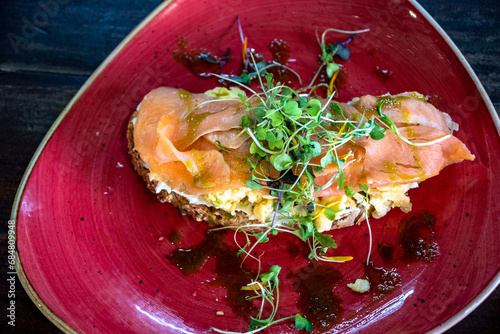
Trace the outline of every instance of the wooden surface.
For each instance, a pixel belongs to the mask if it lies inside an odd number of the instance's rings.
[[[151,11],[161,2],[152,0],[110,1],[43,0],[38,1],[6,0],[0,6],[0,127],[0,186],[0,269],[2,280],[0,286],[1,319],[0,333],[60,333],[59,329],[46,319],[28,297],[20,283],[16,281],[16,327],[7,326],[6,308],[9,301],[7,284],[7,226],[14,197],[24,172],[33,154],[47,131],[59,114],[88,77],[123,38]],[[438,22],[457,45],[476,72],[489,95],[496,109],[500,111],[500,2],[496,0],[449,0],[425,0],[419,2]],[[498,287],[494,293],[468,317],[446,333],[500,333],[500,290]]]

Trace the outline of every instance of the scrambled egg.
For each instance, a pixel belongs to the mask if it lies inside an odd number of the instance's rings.
[[[386,215],[392,208],[398,207],[405,213],[411,211],[412,207],[409,196],[407,195],[407,191],[412,188],[415,188],[419,185],[416,183],[410,183],[412,184],[399,185],[381,188],[371,188],[367,191],[370,198],[369,202],[373,209],[371,216],[375,218],[380,218]]]
[[[398,207],[404,212],[410,212],[412,207],[407,191],[418,186],[417,182],[412,184],[391,186],[382,188],[372,188],[368,189],[369,205],[368,211],[373,218],[380,218],[386,215],[392,208]],[[335,220],[344,218],[350,215],[358,215],[362,213],[357,206],[363,199],[361,195],[357,194],[352,198],[343,195],[331,197],[318,198],[316,209],[313,215],[314,223],[317,230],[321,232],[330,230],[334,226],[334,222],[328,218],[324,213],[326,207],[330,208],[336,211]],[[338,228],[351,225],[347,223],[345,225],[335,226]]]
[[[276,198],[242,186],[241,188],[200,196],[211,205],[219,209],[222,209],[234,215],[236,210],[244,211],[249,215],[249,219],[255,219],[264,223],[272,220],[276,206]],[[375,218],[380,218],[384,216],[393,208],[398,207],[404,212],[409,212],[412,207],[409,197],[406,193],[411,188],[415,188],[417,183],[405,185],[394,186],[376,189],[370,189],[368,191],[371,216]],[[311,214],[316,228],[319,232],[330,230],[334,224],[332,220],[327,217],[324,212],[327,207],[335,211],[335,220],[343,218],[352,213],[358,214],[361,211],[356,207],[360,199],[352,198],[345,195],[326,197],[318,198],[315,211]],[[303,205],[298,205],[291,208],[289,212],[290,217],[299,217],[309,214]]]
[[[222,192],[205,195],[208,202],[213,206],[219,209],[222,209],[234,215],[236,210],[244,211],[249,215],[250,219],[256,219],[262,222],[268,221],[272,216],[274,212],[276,200],[274,197],[266,195],[254,190],[242,186],[241,188],[228,190]]]

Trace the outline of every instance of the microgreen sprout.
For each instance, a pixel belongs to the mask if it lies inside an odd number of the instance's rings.
[[[369,186],[367,185],[359,184],[360,192],[356,192],[351,186],[346,186],[344,189],[346,196],[352,197],[356,198],[357,202],[357,206],[361,207],[364,211],[364,215],[367,225],[369,233],[369,246],[368,251],[367,260],[366,264],[369,265],[369,260],[371,256],[372,244],[372,236],[371,227],[369,221],[369,216],[370,200],[368,192],[369,192]]]
[[[248,110],[253,112],[253,117],[243,116],[240,125],[252,140],[250,152],[259,163],[251,163],[252,173],[246,183],[248,188],[255,190],[264,190],[277,198],[273,217],[266,231],[256,235],[257,243],[267,241],[267,234],[283,221],[300,226],[294,233],[304,241],[308,241],[311,251],[311,258],[324,261],[345,262],[349,257],[331,257],[323,256],[329,248],[337,248],[331,236],[323,235],[317,231],[310,216],[316,209],[316,199],[319,192],[337,182],[339,189],[343,189],[345,178],[343,170],[352,160],[350,155],[339,157],[337,149],[355,137],[370,136],[374,139],[383,139],[383,128],[373,119],[365,122],[364,114],[360,122],[354,122],[345,117],[338,103],[331,103],[332,95],[324,103],[315,98],[310,98],[280,83],[275,83],[272,75],[267,72],[263,81],[252,53],[251,55],[261,87],[261,94],[247,87],[253,94],[247,98],[240,96],[241,100]],[[318,185],[315,181],[315,174],[334,163],[339,170],[324,185]],[[298,205],[306,209],[309,215],[294,217],[289,215],[290,208]],[[334,221],[337,213],[328,206],[319,210],[329,219]],[[319,163],[312,161],[326,151]],[[272,169],[280,174],[276,177],[270,177]],[[245,250],[244,261],[250,252]]]
[[[296,328],[310,331],[314,328],[311,322],[299,314],[294,315],[275,320],[279,304],[279,300],[280,296],[279,291],[279,280],[278,276],[281,270],[280,266],[274,265],[270,267],[268,272],[259,274],[258,276],[259,277],[240,289],[255,292],[255,296],[249,297],[247,299],[261,299],[261,303],[258,314],[255,317],[251,317],[250,325],[246,334],[255,333],[263,330],[273,325],[289,320],[294,319]],[[226,331],[211,327],[211,329],[219,333],[228,334],[239,334],[239,332],[234,332]],[[271,305],[271,312],[266,319],[264,315],[264,309],[266,304]]]
[[[326,72],[327,76],[330,80],[327,87],[328,95],[335,95],[334,83],[340,72],[340,65],[335,62],[334,57],[335,55],[343,60],[347,60],[350,58],[351,52],[347,45],[357,34],[368,32],[368,29],[353,31],[348,31],[331,28],[326,30],[322,33],[321,40],[319,37],[316,30],[316,34],[321,53],[321,64],[313,78],[309,86],[311,88],[322,70],[326,67]],[[326,34],[333,31],[334,32],[354,35],[342,43],[326,44],[325,41]]]
[[[248,86],[254,79],[266,73],[269,68],[276,67],[281,67],[289,71],[297,77],[300,85],[302,85],[302,80],[299,74],[291,68],[274,60],[270,61],[263,60],[256,62],[254,58],[255,50],[248,47],[248,38],[244,35],[240,18],[238,15],[237,20],[239,33],[242,45],[242,56],[241,60],[243,68],[241,75],[224,75],[222,76],[232,79],[229,81],[237,82]]]

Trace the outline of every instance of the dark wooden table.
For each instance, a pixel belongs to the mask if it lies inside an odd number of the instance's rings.
[[[7,226],[14,197],[26,167],[39,144],[53,122],[87,78],[124,37],[151,11],[159,4],[158,0],[105,1],[49,0],[35,1],[13,0],[3,0],[0,6],[0,165],[0,263],[1,281],[0,285],[1,319],[1,333],[60,333],[61,331],[45,318],[24,292],[20,283],[16,281],[16,327],[7,326],[6,308],[9,301],[6,282],[7,276]],[[500,111],[500,0],[421,0],[421,4],[439,23],[459,47],[483,83],[496,109]],[[500,288],[497,288],[484,303],[465,319],[446,333],[500,333]]]

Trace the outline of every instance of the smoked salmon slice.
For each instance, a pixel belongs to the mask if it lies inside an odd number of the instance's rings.
[[[242,163],[246,159],[239,155],[220,152],[220,148],[214,143],[218,142],[237,153],[243,148],[248,136],[244,135],[238,137],[234,130],[239,127],[242,116],[249,114],[242,102],[227,100],[213,100],[205,94],[192,94],[182,90],[171,88],[161,87],[147,94],[140,105],[138,114],[134,126],[134,136],[135,150],[139,152],[142,160],[147,164],[149,169],[161,179],[166,181],[173,189],[195,195],[217,192],[241,186],[246,182],[250,172],[249,166]],[[248,154],[248,145],[242,152]]]
[[[240,124],[243,116],[254,117],[252,112],[239,100],[214,99],[204,94],[192,94],[180,89],[160,87],[147,94],[140,105],[134,127],[135,149],[154,175],[168,184],[173,189],[191,195],[209,194],[245,186],[252,172],[249,162],[251,140]],[[465,160],[473,160],[474,156],[458,138],[448,135],[459,128],[446,113],[440,111],[430,104],[418,93],[405,93],[393,96],[363,96],[348,103],[338,103],[348,120],[360,122],[378,116],[377,107],[382,100],[382,110],[395,124],[404,138],[415,143],[432,143],[426,146],[412,146],[393,133],[387,133],[383,139],[375,140],[367,136],[355,138],[338,149],[338,154],[346,157],[344,170],[345,184],[357,189],[360,183],[375,188],[419,182],[436,175],[446,166]],[[315,182],[319,185],[326,184],[338,171],[337,164],[331,164],[315,175]],[[343,193],[336,182],[320,192],[318,196],[335,196]],[[277,172],[270,167],[269,175]],[[437,140],[446,136],[445,140]]]

